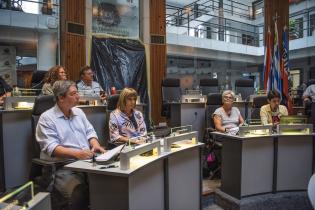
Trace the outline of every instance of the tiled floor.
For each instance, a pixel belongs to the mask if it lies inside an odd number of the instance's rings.
[[[221,180],[215,180],[203,179],[203,195],[207,195],[212,194],[215,190],[217,188],[221,186]]]
[[[203,181],[203,185],[202,202],[203,210],[222,210],[222,208],[221,208],[214,203],[214,198],[213,200],[214,194],[214,192],[216,188],[220,187],[221,183],[221,181],[219,180],[214,180],[204,179]]]

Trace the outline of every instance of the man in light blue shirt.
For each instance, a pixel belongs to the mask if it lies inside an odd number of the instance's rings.
[[[87,159],[92,158],[94,152],[106,152],[99,144],[96,133],[93,127],[87,119],[84,113],[81,109],[75,107],[79,100],[79,95],[75,83],[70,81],[64,81],[60,80],[55,82],[53,86],[53,91],[56,98],[56,105],[42,114],[38,122],[36,130],[36,138],[40,145],[41,151],[41,158],[82,159]],[[56,172],[54,185],[57,190],[69,201],[70,209],[87,209],[88,201],[87,194],[87,185],[84,174],[61,169]]]
[[[103,95],[103,90],[99,83],[94,81],[93,80],[93,74],[94,76],[92,69],[88,66],[84,66],[80,71],[81,80],[77,85],[79,93],[82,96],[92,96],[101,97],[102,101],[103,100],[105,99]]]

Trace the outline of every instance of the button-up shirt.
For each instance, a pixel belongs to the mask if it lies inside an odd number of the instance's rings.
[[[104,91],[103,90],[99,83],[98,82],[92,81],[92,82],[91,86],[88,85],[81,80],[77,85],[78,89],[80,95],[85,96],[83,95],[90,96],[100,96],[100,91]]]
[[[313,102],[315,102],[315,84],[311,84],[313,85],[308,86],[305,90],[303,94],[303,97],[310,97]]]
[[[110,135],[110,139],[112,142],[122,137],[126,137],[130,138],[139,136],[146,135],[146,127],[143,116],[141,112],[137,110],[133,110],[133,114],[135,121],[137,125],[135,127],[134,123],[131,118],[130,118],[123,112],[118,109],[115,110],[110,113],[109,127]]]
[[[71,115],[68,119],[60,109],[57,103],[55,106],[45,112],[41,115],[37,125],[36,132],[36,138],[40,145],[41,151],[47,155],[52,156],[53,152],[58,145],[68,148],[79,149],[77,150],[86,149],[90,149],[89,139],[98,137],[93,127],[87,119],[84,113],[81,109],[74,107],[71,110]]]

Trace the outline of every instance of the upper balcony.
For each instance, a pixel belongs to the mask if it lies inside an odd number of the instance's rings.
[[[21,28],[25,29],[38,30],[57,31],[59,23],[59,0],[27,0],[17,1],[8,0],[4,1],[0,1],[0,26],[7,28]]]
[[[167,5],[166,16],[168,55],[174,54],[181,55],[189,54],[194,49],[194,56],[201,57],[214,51],[222,53],[237,54],[248,56],[246,60],[253,56],[255,57],[264,55],[263,42],[264,38],[263,33],[264,28],[263,17],[263,4],[255,5],[255,10],[253,11],[252,7],[232,1],[222,1],[225,2],[230,2],[230,4],[223,4],[223,9],[219,9],[218,1],[214,0],[201,0],[180,8],[173,5]],[[290,6],[290,11],[295,11],[290,13],[290,50],[296,51],[308,48],[315,47],[315,5],[311,6],[315,1],[312,3],[308,4],[306,9],[302,9],[300,5],[294,5]],[[249,59],[254,62],[256,59]],[[298,7],[301,9],[296,9]]]

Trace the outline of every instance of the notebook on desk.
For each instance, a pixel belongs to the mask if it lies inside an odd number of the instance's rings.
[[[104,163],[114,159],[119,155],[121,151],[122,151],[126,144],[125,144],[118,146],[111,150],[109,150],[106,152],[96,157],[95,159],[97,163]]]

